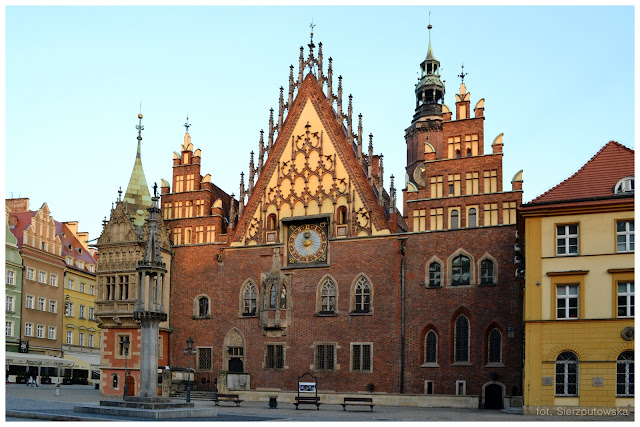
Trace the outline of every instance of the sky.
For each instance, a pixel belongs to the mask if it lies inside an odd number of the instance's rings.
[[[46,202],[57,221],[79,221],[79,231],[89,231],[91,240],[100,236],[103,217],[108,217],[120,186],[125,192],[136,156],[138,113],[143,113],[142,162],[149,187],[163,179],[171,181],[173,151],[180,151],[188,113],[192,143],[202,150],[202,175],[211,174],[213,182],[228,193],[238,194],[240,172],[248,173],[250,151],[258,152],[259,130],[267,130],[270,107],[277,113],[280,85],[288,92],[289,65],[293,64],[296,78],[300,45],[307,56],[311,20],[314,25],[314,43],[322,42],[326,66],[332,56],[335,93],[339,74],[343,77],[343,109],[346,114],[348,94],[353,94],[354,128],[362,112],[364,135],[373,134],[374,153],[384,153],[385,186],[388,190],[390,175],[395,175],[397,189],[404,188],[406,156],[404,130],[409,126],[415,109],[415,87],[419,66],[427,54],[429,18],[432,25],[432,44],[446,88],[445,104],[454,110],[462,63],[472,106],[485,98],[485,152],[497,135],[504,132],[503,185],[509,191],[511,178],[524,169],[524,203],[533,199],[574,173],[611,139],[635,148],[634,11],[632,6],[62,6],[7,6],[5,10],[5,197],[29,197],[32,211]]]

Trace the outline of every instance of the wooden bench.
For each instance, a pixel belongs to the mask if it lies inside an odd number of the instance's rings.
[[[320,401],[320,398],[315,396],[297,396],[296,395],[294,404],[296,408],[296,410],[298,409],[298,405],[303,404],[315,404],[318,410],[319,410],[319,406],[321,405]]]
[[[215,406],[219,406],[219,402],[222,401],[227,401],[234,402],[238,407],[243,400],[239,399],[239,395],[237,394],[216,394],[213,399],[214,403],[215,401]]]
[[[348,405],[361,406],[370,406],[372,412],[375,405],[372,402],[372,398],[356,397],[346,397],[345,396],[344,401],[341,405],[343,406],[343,410],[346,411],[346,406]]]

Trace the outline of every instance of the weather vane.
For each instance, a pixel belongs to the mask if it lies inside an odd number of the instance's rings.
[[[311,29],[311,34],[310,32],[311,39],[311,43],[313,43],[313,33],[314,27],[317,25],[313,24],[313,19],[312,17],[312,21],[310,25],[309,25]]]
[[[186,129],[187,134],[189,130],[189,127],[191,126],[193,125],[189,124],[188,119],[189,121],[188,115],[187,113],[186,124],[185,122],[184,126]]]
[[[144,127],[141,122],[143,116],[141,113],[141,102],[140,105],[140,112],[138,116],[139,120],[139,124],[135,126],[138,131],[138,136],[137,138],[139,141],[142,140],[141,133],[142,130],[144,130]]]
[[[467,73],[465,73],[464,70],[464,66],[463,63],[461,67],[462,69],[461,74],[460,74],[457,76],[461,78],[461,82],[464,83],[464,77],[469,74]]]

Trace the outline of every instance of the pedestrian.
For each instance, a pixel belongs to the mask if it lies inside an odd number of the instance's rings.
[[[28,378],[27,376],[26,385],[27,386],[29,386],[31,382],[31,376],[29,376]]]
[[[37,380],[37,376],[33,376],[32,385],[33,387],[34,383],[36,387],[39,387]]]

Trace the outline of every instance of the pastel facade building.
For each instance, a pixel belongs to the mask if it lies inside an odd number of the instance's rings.
[[[7,208],[6,213],[7,220],[6,225],[5,260],[5,296],[6,300],[5,317],[5,325],[6,329],[5,342],[5,350],[9,352],[18,352],[21,335],[22,287],[23,267],[22,258],[19,251],[18,242],[16,238],[12,233],[9,226],[9,211]]]
[[[572,176],[522,207],[525,227],[526,283],[524,296],[525,360],[523,377],[525,413],[535,414],[539,407],[628,407],[634,404],[634,151],[614,141],[608,143]]]

